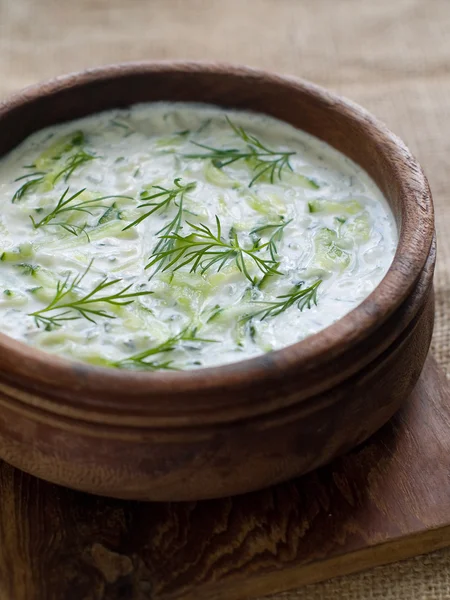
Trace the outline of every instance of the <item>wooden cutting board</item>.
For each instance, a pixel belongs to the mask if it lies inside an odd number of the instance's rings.
[[[298,480],[260,492],[229,499],[183,504],[162,504],[129,502],[94,497],[45,483],[0,462],[0,600],[237,600],[257,597],[343,574],[365,569],[450,545],[450,390],[445,377],[430,357],[417,388],[403,410],[369,442],[331,465]]]

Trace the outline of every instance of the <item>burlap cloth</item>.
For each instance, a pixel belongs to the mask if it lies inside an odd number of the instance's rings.
[[[377,115],[405,140],[422,164],[428,176],[436,203],[439,256],[436,277],[437,307],[434,352],[441,365],[450,372],[450,206],[448,199],[450,184],[450,0],[115,0],[0,0],[0,98],[24,86],[44,78],[94,65],[129,60],[176,58],[219,60],[239,62],[305,77],[354,99]],[[435,600],[450,599],[450,549],[393,565],[311,586],[298,591],[276,596],[276,600],[330,599],[361,600]]]

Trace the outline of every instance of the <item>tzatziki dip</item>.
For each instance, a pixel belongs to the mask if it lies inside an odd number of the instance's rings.
[[[108,367],[149,371],[195,369],[239,361],[289,346],[329,326],[363,301],[382,280],[393,259],[397,243],[397,230],[391,210],[379,189],[359,166],[323,142],[287,124],[267,116],[198,104],[154,103],[106,112],[38,131],[0,160],[0,332],[37,348],[67,358]]]

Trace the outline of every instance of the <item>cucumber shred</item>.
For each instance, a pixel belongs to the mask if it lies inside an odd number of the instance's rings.
[[[361,212],[363,208],[360,202],[356,200],[334,201],[319,199],[314,199],[308,202],[308,209],[309,213],[320,213],[343,216],[350,215],[354,215]]]
[[[230,176],[223,170],[218,168],[214,165],[212,161],[207,161],[204,166],[203,171],[205,179],[207,182],[218,187],[223,188],[239,189],[243,185]]]
[[[344,235],[351,238],[355,242],[360,244],[368,242],[370,239],[372,229],[369,214],[365,211],[359,216],[358,216],[351,221],[345,224],[343,231]]]
[[[314,263],[321,268],[328,270],[335,270],[342,271],[348,267],[351,261],[351,255],[340,246],[337,231],[327,228],[321,228],[316,234],[314,240],[315,252]]]

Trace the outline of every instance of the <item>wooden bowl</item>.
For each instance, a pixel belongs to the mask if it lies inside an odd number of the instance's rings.
[[[299,343],[259,357],[216,368],[174,373],[141,373],[95,367],[58,358],[0,334],[0,456],[11,464],[46,480],[89,492],[124,498],[160,500],[187,500],[227,496],[261,488],[299,475],[317,467],[365,440],[391,417],[412,391],[425,361],[432,333],[434,310],[432,284],[435,257],[433,207],[430,192],[422,170],[401,141],[363,109],[310,83],[249,68],[197,63],[141,63],[100,68],[65,77],[27,89],[0,105],[0,157],[37,129],[107,109],[151,101],[201,101],[228,107],[258,111],[277,117],[324,140],[361,165],[382,189],[395,214],[400,234],[397,253],[385,278],[366,300],[335,324]]]

